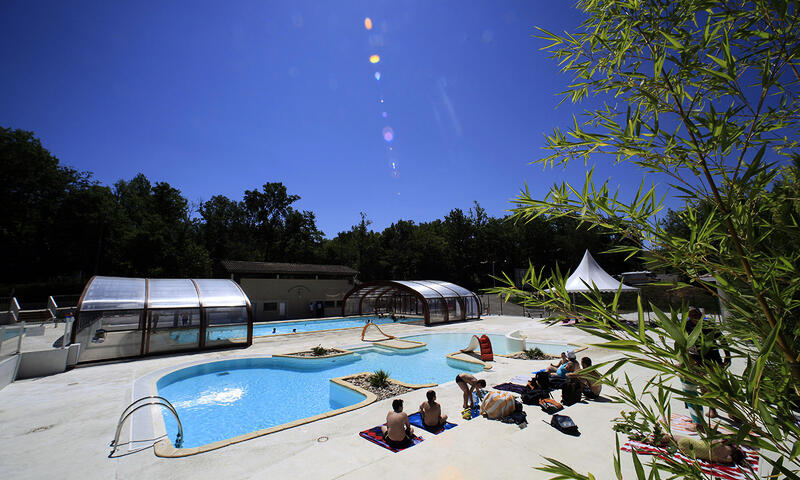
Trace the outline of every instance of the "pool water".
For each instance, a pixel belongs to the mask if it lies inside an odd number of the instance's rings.
[[[394,379],[413,384],[442,383],[454,380],[456,375],[465,371],[477,372],[483,370],[480,365],[446,359],[446,354],[454,351],[438,345],[405,351],[397,351],[376,346],[356,350],[356,354],[321,360],[300,360],[276,358],[251,358],[208,363],[179,370],[163,377],[157,382],[158,394],[165,397],[176,407],[184,428],[184,448],[199,446],[323,413],[358,403],[365,397],[330,382],[331,378],[384,369]],[[173,417],[165,413],[164,418],[169,438],[174,440],[177,433],[177,425]]]
[[[254,325],[254,336],[265,336],[298,332],[304,332],[356,327],[363,327],[368,321],[380,325],[390,323],[394,323],[390,317],[364,316],[358,317],[350,317],[322,320],[288,321],[264,323]],[[396,321],[399,322],[408,322],[419,321],[421,318],[411,317]]]
[[[253,331],[254,337],[329,330],[345,328],[362,327],[368,322],[381,325],[394,322],[390,317],[360,316],[323,320],[286,321],[254,324]],[[207,331],[208,341],[215,341],[247,337],[247,330],[246,325],[234,325],[232,326],[219,326],[209,327]],[[197,345],[199,336],[199,328],[170,332],[171,342],[179,344],[186,344]],[[398,323],[419,322],[421,318],[411,317],[396,321]]]

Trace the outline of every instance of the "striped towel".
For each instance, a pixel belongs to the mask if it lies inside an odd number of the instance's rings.
[[[670,422],[670,427],[673,434],[684,436],[696,436],[697,434],[695,425],[690,417],[688,416],[672,412]],[[732,431],[721,424],[720,420],[712,421],[709,422],[711,427],[723,434],[732,434]]]
[[[507,392],[496,391],[488,393],[481,404],[481,413],[492,419],[498,419],[509,415],[515,411],[515,403],[514,396]]]
[[[747,480],[753,478],[753,475],[747,476],[748,468],[737,465],[725,465],[712,463],[701,459],[695,459],[688,457],[679,451],[671,455],[667,450],[644,443],[630,440],[621,447],[622,451],[640,454],[654,455],[668,462],[683,462],[689,464],[695,463],[701,469],[704,474],[710,475],[714,478],[726,480]],[[759,462],[759,456],[758,451],[744,447],[740,447],[745,454],[746,460],[753,472],[757,477]]]

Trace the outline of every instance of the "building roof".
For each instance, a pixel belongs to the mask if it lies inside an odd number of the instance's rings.
[[[240,274],[311,274],[334,275],[357,275],[359,271],[343,265],[329,265],[305,264],[244,261],[226,260],[222,260],[221,264],[229,273]]]
[[[132,310],[164,308],[236,307],[248,305],[248,298],[236,283],[228,279],[159,279],[95,276],[87,283],[78,305],[78,311],[89,311]]]

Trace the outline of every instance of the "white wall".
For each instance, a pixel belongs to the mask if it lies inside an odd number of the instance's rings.
[[[15,379],[17,373],[20,357],[19,355],[13,355],[0,361],[0,390],[1,390]]]

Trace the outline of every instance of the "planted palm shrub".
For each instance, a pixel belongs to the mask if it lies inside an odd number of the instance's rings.
[[[329,349],[327,349],[319,345],[317,346],[312,348],[311,350],[314,356],[322,356],[326,355],[329,351]]]
[[[371,386],[377,388],[383,388],[388,385],[389,373],[381,369],[380,369],[369,375],[367,379]]]
[[[548,357],[540,348],[536,347],[532,348],[528,348],[523,351],[528,359],[535,360],[547,359]]]

